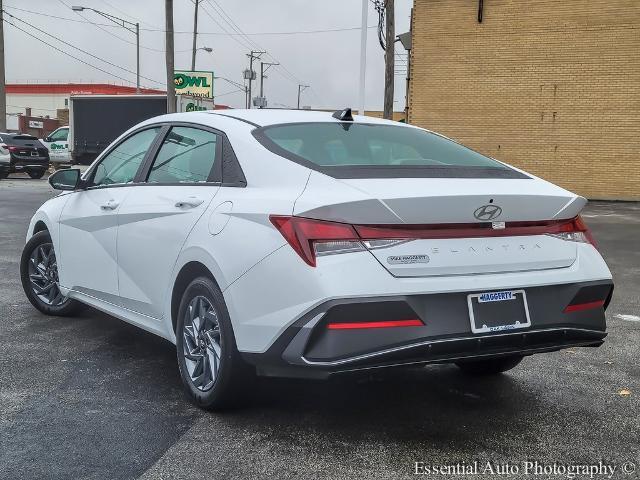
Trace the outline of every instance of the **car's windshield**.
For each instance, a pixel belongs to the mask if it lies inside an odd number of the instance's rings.
[[[68,137],[68,128],[62,128],[53,132],[48,138],[52,141],[66,141]]]
[[[445,168],[470,167],[510,170],[507,166],[439,135],[419,129],[393,125],[330,123],[326,122],[277,125],[263,128],[256,137],[268,148],[275,145],[281,154],[285,153],[288,158],[296,157],[321,167],[402,167],[407,166]]]

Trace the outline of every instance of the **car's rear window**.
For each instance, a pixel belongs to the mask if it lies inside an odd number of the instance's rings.
[[[1,137],[3,142],[9,145],[20,146],[27,146],[25,145],[33,146],[34,142],[38,142],[37,138],[33,136],[24,134],[18,135],[2,135]]]
[[[325,122],[321,123],[300,123],[269,126],[255,130],[253,135],[269,150],[291,160],[340,178],[397,177],[446,177],[521,178],[526,176],[496,161],[446,138],[420,129],[401,126],[354,123]]]

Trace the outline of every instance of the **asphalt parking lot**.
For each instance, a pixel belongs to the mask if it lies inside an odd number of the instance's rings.
[[[290,479],[414,478],[415,462],[433,465],[486,463],[518,465],[521,472],[494,478],[522,478],[525,460],[541,464],[605,464],[617,467],[611,478],[640,478],[640,204],[594,202],[584,214],[614,275],[616,290],[607,314],[609,334],[603,347],[574,349],[526,358],[513,372],[494,378],[470,379],[451,366],[437,366],[358,379],[339,379],[327,382],[263,380],[258,383],[246,408],[223,414],[206,413],[192,406],[183,395],[172,344],[89,308],[79,318],[51,318],[38,313],[24,297],[18,276],[19,260],[28,222],[35,209],[54,193],[45,181],[14,177],[0,181],[0,479],[258,478]],[[639,467],[629,471],[621,471],[626,461]],[[451,474],[428,478],[464,478]],[[535,478],[568,478],[564,475],[541,476]]]

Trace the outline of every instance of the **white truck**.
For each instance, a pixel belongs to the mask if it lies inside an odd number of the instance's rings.
[[[69,135],[69,125],[60,127],[50,134],[39,141],[49,150],[50,161],[54,168],[58,168],[59,165],[71,163],[71,159],[68,139]]]

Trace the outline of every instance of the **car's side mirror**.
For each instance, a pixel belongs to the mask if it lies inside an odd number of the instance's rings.
[[[47,136],[43,138],[44,141],[48,143],[52,142],[52,140],[50,136]]]
[[[50,185],[57,190],[67,190],[72,191],[81,188],[81,173],[79,169],[63,169],[57,171],[50,176],[48,180]]]

